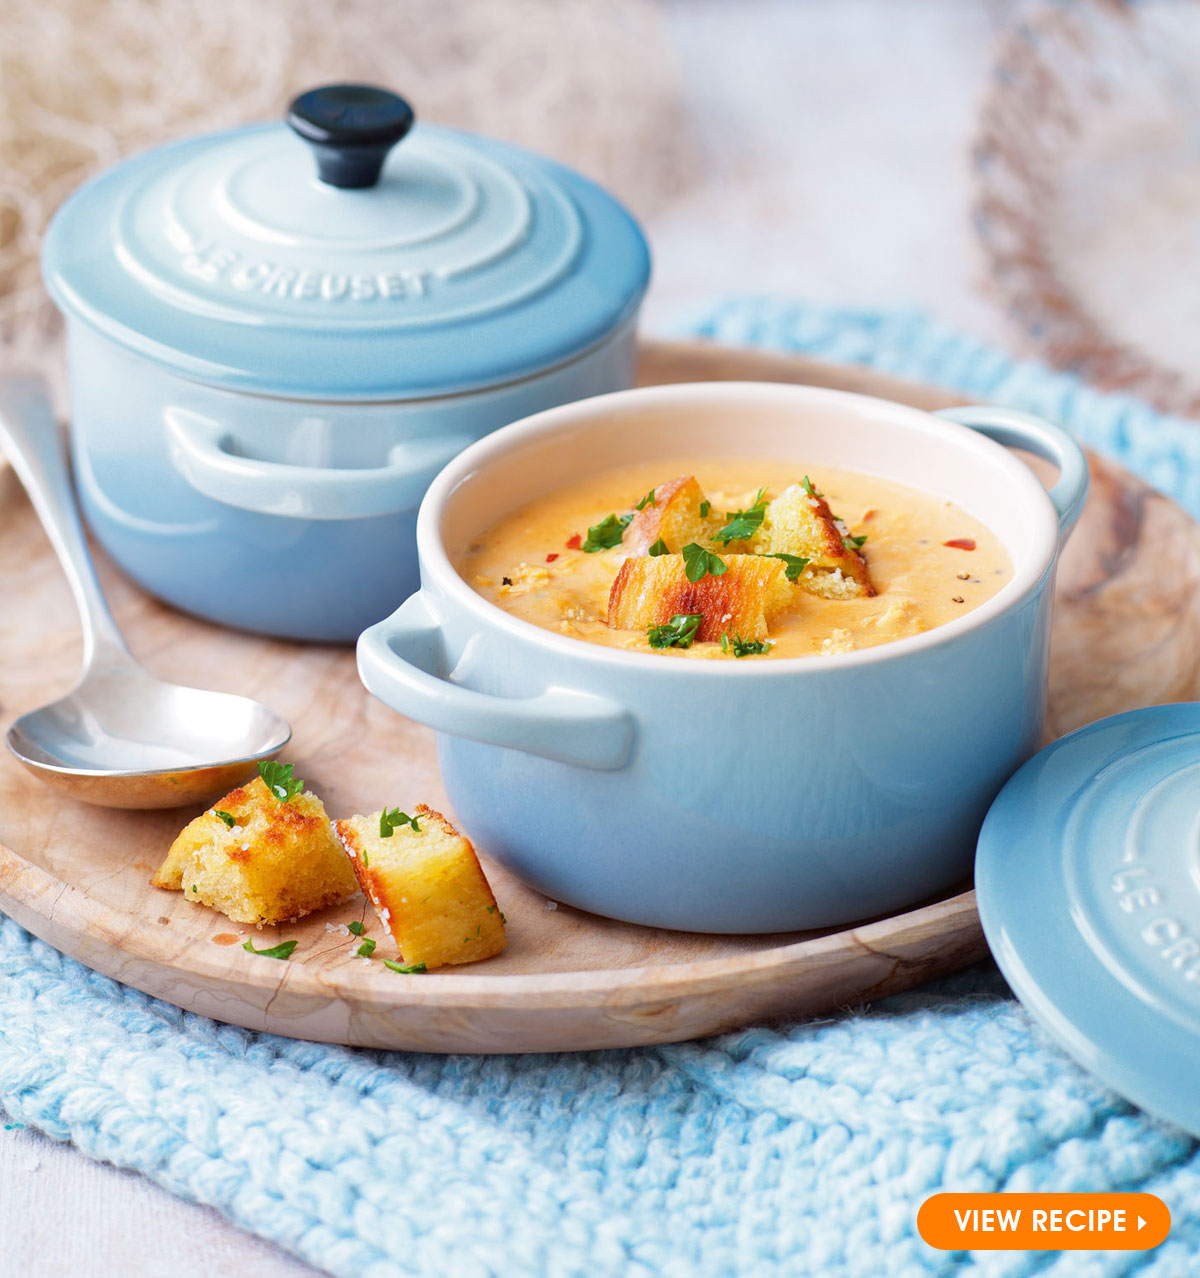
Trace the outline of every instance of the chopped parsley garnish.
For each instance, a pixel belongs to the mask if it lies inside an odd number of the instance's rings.
[[[364,925],[361,921],[355,920],[348,924],[348,929],[353,935],[360,936],[364,935],[366,930]]]
[[[401,974],[418,974],[427,972],[427,966],[424,962],[405,965],[386,959],[382,961],[386,967]]]
[[[816,498],[821,496],[820,491],[815,489],[809,477],[805,475],[802,481],[802,485],[808,496]]]
[[[796,582],[811,560],[807,558],[784,553],[772,553],[764,556],[776,558],[784,562],[786,576],[789,581]]]
[[[233,828],[236,823],[236,818],[226,811],[214,809],[214,815],[218,817],[228,828]]]
[[[589,527],[587,539],[582,543],[582,551],[589,553],[594,553],[620,545],[625,529],[634,516],[630,513],[622,516],[611,514],[597,524]]]
[[[766,510],[765,489],[760,488],[750,508],[734,512],[728,516],[729,521],[713,538],[725,544],[735,540],[744,540],[754,535],[762,525]]]
[[[707,518],[711,509],[711,503],[706,500],[700,502],[699,511],[700,516],[703,520]]]
[[[380,837],[391,837],[395,829],[410,825],[415,832],[421,832],[417,816],[410,816],[396,808],[389,810],[385,807],[382,811],[380,817]]]
[[[193,884],[191,890],[194,893],[198,893],[199,889],[197,884]]]
[[[689,543],[683,547],[682,552],[687,579],[693,583],[699,582],[705,575],[720,576],[728,572],[728,565],[714,553],[707,550],[697,543]]]
[[[376,941],[370,938],[365,938],[356,951],[356,956],[368,958],[372,956],[376,947]]]
[[[294,939],[282,942],[275,946],[265,949],[256,949],[253,945],[252,941],[248,939],[243,943],[243,949],[254,954],[280,960],[289,959],[299,942]]]
[[[293,765],[280,763],[274,760],[258,762],[259,772],[266,786],[279,801],[285,803],[302,791],[305,783],[301,780],[293,778]]]
[[[652,507],[656,507],[656,490],[652,488],[636,505],[636,509],[639,511],[643,510],[648,505]]]
[[[669,548],[661,536],[649,549],[648,556],[655,557],[670,553]]]
[[[361,859],[364,869],[369,867],[370,863],[369,859],[369,855],[366,849],[364,848],[361,854]]]
[[[722,652],[727,653],[731,652],[736,659],[752,655],[762,655],[769,651],[770,643],[766,641],[747,641],[738,636],[731,637],[727,632],[723,632],[720,641]]]
[[[861,535],[847,535],[842,538],[842,542],[845,549],[850,550],[858,550],[867,541],[867,534]]]
[[[651,647],[657,649],[663,649],[675,646],[686,649],[694,642],[696,633],[702,618],[702,614],[679,614],[672,617],[670,622],[654,626],[649,629],[647,637]]]

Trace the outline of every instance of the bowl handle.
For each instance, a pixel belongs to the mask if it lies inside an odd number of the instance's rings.
[[[361,468],[312,467],[243,456],[233,451],[233,438],[229,430],[216,421],[188,409],[172,406],[165,408],[164,417],[171,459],[177,471],[199,492],[226,505],[258,513],[318,520],[338,520],[390,514],[416,509],[430,482],[445,464],[475,440],[475,436],[456,436],[396,443],[385,466]]]
[[[465,688],[434,672],[445,664],[441,629],[421,592],[410,597],[393,615],[362,633],[357,644],[358,671],[363,684],[373,695],[405,716],[442,732],[489,744],[520,750],[559,762],[607,771],[620,769],[628,762],[635,730],[631,716],[616,703],[592,694],[552,687],[531,698],[506,698]]]
[[[1078,443],[1060,427],[1038,416],[1001,406],[962,406],[937,411],[936,415],[968,427],[1005,446],[1022,449],[1053,463],[1059,469],[1059,478],[1048,494],[1058,516],[1061,541],[1065,541],[1079,518],[1089,487],[1089,475],[1086,457]]]

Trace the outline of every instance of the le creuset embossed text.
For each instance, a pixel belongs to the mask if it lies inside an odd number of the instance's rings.
[[[430,487],[417,522],[422,590],[359,639],[359,671],[367,688],[400,713],[436,728],[443,783],[462,825],[480,847],[552,899],[627,921],[688,930],[748,933],[830,926],[894,910],[934,894],[969,875],[979,824],[1002,783],[1039,744],[1045,703],[1052,583],[1060,545],[1078,516],[1087,487],[1086,463],[1078,446],[1050,423],[1002,408],[975,408],[934,415],[867,397],[805,387],[734,383],[660,387],[616,394],[548,411],[482,439],[449,465]],[[685,661],[591,644],[530,625],[486,601],[455,570],[471,541],[504,515],[597,469],[682,455],[773,459],[868,471],[952,501],[997,534],[1012,561],[1012,580],[977,609],[936,629],[865,650],[823,657],[754,661]],[[1062,474],[1051,493],[1001,442],[1054,459]]]
[[[577,173],[516,147],[415,121],[406,102],[385,90],[339,84],[301,95],[283,122],[193,138],[133,157],[86,184],[61,207],[45,238],[43,269],[47,285],[67,320],[74,461],[81,502],[90,525],[108,552],[141,584],[175,605],[221,623],[294,638],[348,640],[394,607],[417,583],[414,531],[417,506],[430,480],[461,448],[507,422],[553,405],[627,386],[632,381],[635,319],[650,270],[645,241],[628,212]]]

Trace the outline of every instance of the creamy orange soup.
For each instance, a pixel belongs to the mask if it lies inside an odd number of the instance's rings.
[[[751,508],[761,488],[770,501],[807,474],[851,537],[866,537],[861,547],[876,594],[872,597],[823,598],[795,584],[787,610],[769,624],[766,653],[746,654],[753,659],[811,657],[863,649],[924,632],[972,611],[998,591],[1011,577],[1011,561],[999,541],[985,526],[949,502],[891,481],[838,468],[798,468],[794,462],[679,459],[635,464],[603,472],[534,501],[494,525],[472,542],[459,568],[464,578],[484,597],[511,614],[550,631],[605,646],[688,659],[737,660],[731,644],[692,641],[688,647],[652,648],[647,629],[614,629],[607,624],[610,591],[630,548],[622,544],[590,553],[582,549],[590,529],[612,515],[627,515],[648,491],[680,475],[694,475],[717,513]]]

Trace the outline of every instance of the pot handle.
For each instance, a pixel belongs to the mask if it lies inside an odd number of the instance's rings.
[[[226,505],[257,513],[318,520],[340,520],[390,514],[417,508],[431,480],[445,464],[475,440],[474,435],[401,442],[391,448],[387,465],[364,468],[311,467],[242,456],[232,450],[232,434],[218,422],[188,409],[170,405],[163,413],[171,459],[177,471],[199,492]]]
[[[619,770],[628,762],[635,730],[631,716],[616,703],[593,694],[552,687],[531,698],[507,698],[461,687],[436,672],[443,663],[442,632],[422,593],[412,595],[392,616],[361,633],[357,647],[358,675],[369,692],[402,715],[442,732],[487,744],[511,748],[559,762],[605,771]]]
[[[1061,540],[1065,541],[1079,518],[1089,487],[1089,475],[1086,457],[1078,443],[1060,427],[1038,416],[1006,407],[973,405],[938,410],[936,415],[968,427],[1005,446],[1023,449],[1056,465],[1060,476],[1048,495],[1057,513]]]

